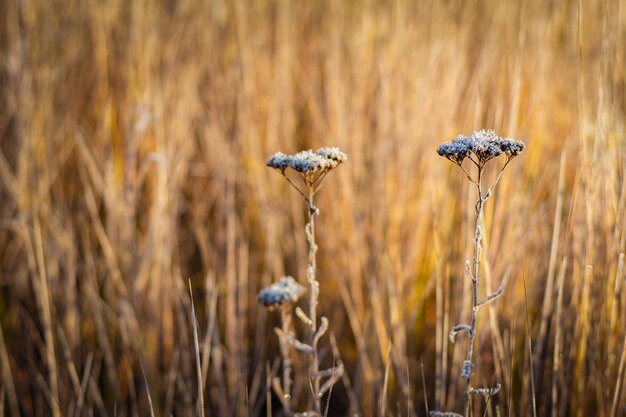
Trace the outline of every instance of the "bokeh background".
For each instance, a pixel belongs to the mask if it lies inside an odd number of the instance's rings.
[[[330,335],[321,340],[324,366],[342,361],[347,372],[331,393],[329,415],[425,416],[425,407],[459,411],[463,401],[458,378],[466,341],[451,346],[447,329],[469,317],[469,284],[462,265],[472,252],[474,192],[460,170],[434,152],[438,144],[482,127],[526,141],[527,149],[510,164],[486,208],[483,294],[505,284],[503,298],[480,312],[476,381],[487,386],[502,382],[502,392],[489,402],[477,401],[476,415],[533,416],[533,402],[538,416],[626,416],[624,388],[626,296],[623,253],[626,245],[626,3],[622,0],[577,1],[331,1],[248,0],[240,1],[7,0],[0,2],[0,411],[10,416],[149,416],[148,391],[156,415],[199,416],[189,287],[191,281],[198,325],[206,415],[239,416],[280,415],[278,402],[267,389],[268,375],[278,373],[277,315],[257,306],[258,289],[287,273],[304,283],[306,266],[305,207],[297,193],[264,162],[273,153],[338,145],[350,159],[329,175],[319,196],[318,259],[322,314],[330,318]],[[307,385],[301,378],[296,381],[296,402],[306,405]],[[294,355],[301,376],[303,359]]]

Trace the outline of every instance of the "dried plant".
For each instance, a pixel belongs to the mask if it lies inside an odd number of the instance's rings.
[[[296,339],[292,327],[292,314],[294,305],[306,292],[306,288],[297,283],[294,278],[290,276],[286,276],[281,278],[278,282],[274,283],[260,291],[258,298],[259,303],[267,307],[271,310],[279,310],[280,314],[281,327],[274,329],[278,336],[281,356],[283,361],[283,370],[282,383],[278,377],[272,379],[272,386],[285,410],[287,414],[291,413],[292,362],[290,355],[290,347]]]
[[[474,365],[474,342],[476,338],[477,326],[477,314],[480,307],[484,306],[500,297],[505,289],[501,287],[481,300],[478,299],[478,285],[483,236],[482,221],[482,214],[485,203],[490,198],[506,167],[514,157],[524,150],[524,143],[513,139],[500,137],[492,130],[482,130],[474,132],[467,136],[459,135],[450,142],[440,145],[437,150],[438,154],[448,159],[460,167],[469,179],[476,187],[478,195],[475,206],[475,232],[473,240],[474,248],[473,260],[471,266],[469,261],[465,261],[465,274],[471,281],[471,299],[472,305],[471,316],[469,324],[460,324],[453,326],[449,335],[450,341],[454,343],[458,333],[468,333],[467,353],[461,369],[461,379],[467,382],[464,395],[465,404],[464,409],[464,417],[470,416],[472,396],[495,396],[501,388],[499,382],[494,388],[473,388],[471,382],[471,378]],[[505,157],[504,163],[492,184],[486,190],[483,186],[484,170],[487,162],[502,155]],[[457,416],[460,414],[449,412],[431,411],[431,417],[442,416]],[[462,164],[467,158],[475,168],[468,171]],[[475,176],[469,171],[476,171]]]
[[[319,364],[318,341],[328,331],[329,323],[326,317],[317,318],[317,309],[319,297],[319,283],[316,278],[316,257],[317,247],[315,239],[315,216],[319,214],[319,210],[314,203],[314,199],[328,173],[347,159],[346,154],[334,147],[322,147],[316,151],[308,150],[299,152],[293,155],[287,155],[279,152],[268,158],[266,165],[281,173],[291,185],[299,192],[308,207],[308,222],[304,229],[309,247],[307,267],[307,279],[309,299],[308,314],[298,307],[295,311],[297,316],[308,327],[308,341],[304,343],[296,339],[293,335],[279,334],[279,337],[298,350],[310,355],[310,362],[308,379],[311,393],[311,404],[315,409],[300,415],[322,415],[321,398],[342,375],[344,369],[340,366],[320,371]],[[296,178],[292,179],[288,173],[288,169],[296,173]]]

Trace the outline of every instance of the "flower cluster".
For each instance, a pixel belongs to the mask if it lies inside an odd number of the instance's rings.
[[[503,154],[505,154],[509,160],[518,155],[524,148],[524,142],[508,138],[499,137],[493,130],[481,130],[474,132],[467,136],[460,135],[448,143],[444,143],[438,147],[437,152],[441,156],[445,157],[455,163],[460,165],[467,156],[478,165],[482,166],[488,161]]]
[[[308,150],[299,152],[293,155],[288,155],[281,152],[278,152],[267,159],[266,165],[279,171],[284,172],[286,168],[290,168],[302,174],[317,172],[324,172],[335,168],[341,163],[347,160],[347,155],[335,147],[322,147],[316,151]]]
[[[297,283],[293,277],[289,276],[284,276],[280,280],[261,290],[257,297],[260,304],[269,307],[276,307],[286,303],[295,303],[306,293],[306,289],[301,285]]]

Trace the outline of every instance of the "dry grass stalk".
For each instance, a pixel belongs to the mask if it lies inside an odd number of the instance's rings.
[[[554,324],[556,328],[552,365],[551,398],[552,403],[551,412],[551,417],[557,417],[558,413],[558,392],[559,378],[562,378],[561,369],[561,360],[562,328],[561,324],[563,303],[564,283],[566,274],[567,258],[563,258],[558,280],[558,293],[556,303],[556,311]]]
[[[621,352],[617,378],[615,386],[611,410],[611,417],[616,417],[619,412],[620,404],[624,405],[620,401],[622,394],[624,383],[625,376],[626,372],[626,336],[623,341],[622,353]]]
[[[189,293],[191,301],[191,314],[195,356],[198,398],[197,408],[199,409],[199,413],[201,417],[205,416],[204,405],[203,381],[202,374],[202,364],[200,356],[199,340],[196,315],[195,310],[195,305],[193,299],[193,289],[192,291],[191,281],[189,281]]]

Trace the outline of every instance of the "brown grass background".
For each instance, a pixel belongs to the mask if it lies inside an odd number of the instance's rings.
[[[267,155],[328,145],[340,146],[350,160],[329,175],[319,196],[318,258],[322,314],[329,318],[340,356],[333,355],[330,336],[322,340],[324,365],[343,360],[347,376],[332,391],[330,415],[425,415],[424,397],[431,408],[459,410],[462,388],[457,383],[465,339],[453,349],[447,342],[448,328],[469,317],[468,280],[463,277],[463,263],[471,254],[473,192],[460,171],[433,151],[440,142],[486,127],[527,142],[527,150],[509,166],[485,212],[485,270],[479,287],[484,294],[506,282],[505,296],[480,314],[476,381],[489,386],[502,381],[503,391],[488,404],[478,401],[475,415],[530,416],[533,396],[540,416],[626,416],[623,367],[626,338],[626,285],[622,258],[626,243],[626,4],[623,0],[573,1],[310,1],[264,0],[237,1],[7,0],[0,3],[0,319],[0,414],[31,416],[149,416],[147,392],[151,393],[156,415],[199,416],[188,280],[192,283],[198,318],[206,415],[265,416],[267,369],[277,371],[276,315],[257,307],[256,292],[272,280],[289,273],[304,283],[306,262],[305,205],[281,177],[263,165]],[[532,343],[535,390],[531,389],[528,329]],[[299,381],[299,402],[306,401],[306,382]]]

